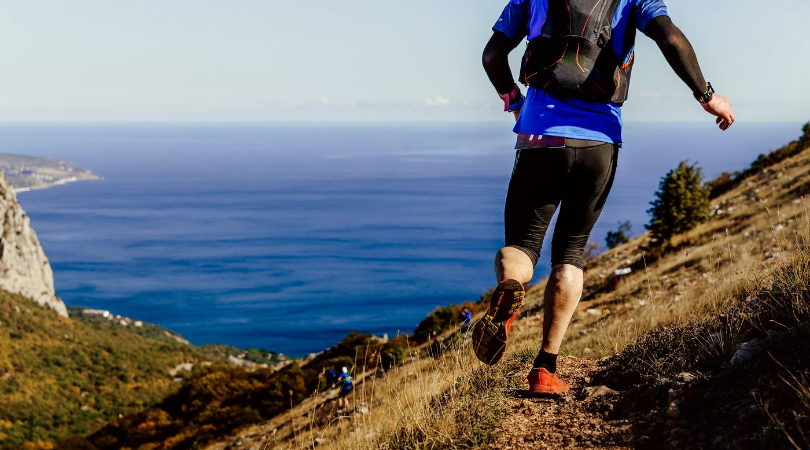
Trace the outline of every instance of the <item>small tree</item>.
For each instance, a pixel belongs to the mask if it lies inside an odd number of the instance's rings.
[[[802,127],[802,135],[799,139],[798,147],[800,151],[810,146],[810,121]]]
[[[703,186],[703,170],[695,164],[691,165],[686,161],[682,161],[677,168],[667,173],[661,180],[658,190],[655,194],[656,199],[650,203],[652,207],[647,211],[651,218],[650,223],[644,227],[651,232],[651,236],[660,244],[665,244],[676,234],[682,233],[694,228],[708,219],[709,197],[709,189]]]
[[[608,249],[612,249],[622,244],[629,242],[632,229],[632,224],[628,221],[623,222],[619,222],[617,230],[613,231],[608,231],[605,239]]]

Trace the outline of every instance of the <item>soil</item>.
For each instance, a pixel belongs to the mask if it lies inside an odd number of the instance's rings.
[[[491,445],[491,449],[511,449],[608,448],[615,449],[634,448],[633,425],[628,419],[613,418],[616,405],[621,404],[626,394],[592,382],[594,376],[599,370],[599,362],[595,360],[580,359],[561,355],[558,361],[558,375],[569,384],[570,391],[561,396],[534,398],[527,394],[528,382],[523,380],[523,389],[513,392],[509,400],[510,412],[498,433],[500,439]],[[531,368],[528,363],[521,373],[525,376]]]
[[[685,372],[671,378],[660,378],[622,390],[613,390],[601,382],[616,387],[619,383],[609,381],[608,360],[591,360],[560,356],[557,373],[572,388],[566,395],[533,399],[527,393],[528,381],[520,380],[522,389],[512,392],[508,399],[510,411],[497,432],[499,439],[490,445],[490,449],[576,449],[580,448],[641,449],[777,449],[804,448],[801,444],[810,444],[806,430],[810,419],[796,409],[795,398],[786,387],[774,382],[780,375],[762,365],[744,370],[735,370],[711,376]],[[789,444],[782,432],[771,423],[767,409],[797,411],[781,425],[794,437],[797,447]],[[531,369],[527,363],[520,373],[523,377]]]

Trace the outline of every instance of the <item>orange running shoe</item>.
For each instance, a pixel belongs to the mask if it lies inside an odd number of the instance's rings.
[[[549,372],[544,368],[535,368],[530,371],[528,375],[529,387],[530,394],[543,395],[553,395],[566,393],[569,389],[568,385],[556,375]]]
[[[492,295],[488,312],[473,328],[472,336],[475,353],[479,360],[492,366],[501,360],[506,350],[509,330],[520,309],[523,302],[525,292],[522,284],[516,280],[506,279],[499,283]]]

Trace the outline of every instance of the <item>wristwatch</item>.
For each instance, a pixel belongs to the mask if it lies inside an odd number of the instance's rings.
[[[707,82],[707,89],[705,93],[701,94],[693,94],[696,100],[700,103],[704,104],[710,102],[715,92],[710,82]]]

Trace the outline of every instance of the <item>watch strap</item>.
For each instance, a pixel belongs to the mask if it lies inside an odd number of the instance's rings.
[[[707,88],[704,94],[694,94],[695,99],[700,103],[704,104],[709,102],[712,98],[715,91],[710,82],[707,82]]]

